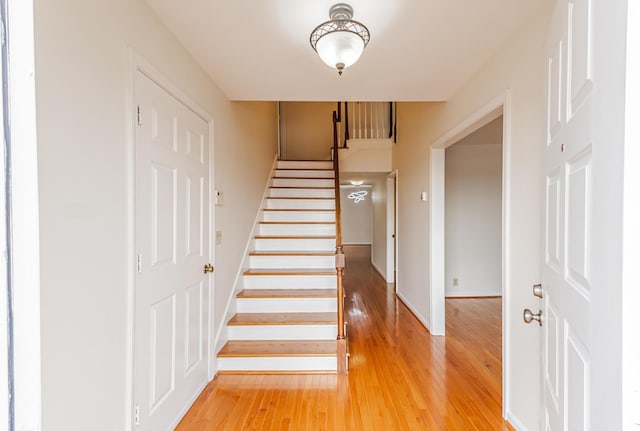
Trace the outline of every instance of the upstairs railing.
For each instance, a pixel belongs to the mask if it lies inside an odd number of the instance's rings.
[[[341,206],[340,201],[340,184],[339,155],[338,126],[341,121],[341,103],[338,101],[337,111],[333,111],[333,156],[334,178],[336,230],[336,242],[335,261],[337,281],[337,366],[338,374],[346,374],[348,370],[348,351],[346,336],[344,312],[344,301],[345,295],[343,281],[343,277],[345,265],[345,259],[342,241]],[[347,137],[345,136],[345,146]]]
[[[394,137],[394,130],[395,111],[393,102],[353,102],[349,103],[345,102],[345,135],[346,139],[382,139]]]

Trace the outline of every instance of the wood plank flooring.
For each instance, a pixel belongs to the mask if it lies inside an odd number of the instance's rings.
[[[225,430],[382,430],[513,430],[501,417],[501,299],[447,299],[447,337],[432,337],[396,296],[369,264],[368,247],[345,247],[347,254],[346,286],[347,290],[346,306],[349,329],[351,362],[349,376],[327,375],[219,375],[206,388],[176,429],[182,431]]]

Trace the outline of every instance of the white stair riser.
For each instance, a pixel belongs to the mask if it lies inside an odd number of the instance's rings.
[[[238,313],[282,313],[305,312],[335,312],[337,309],[337,298],[238,298],[237,309]]]
[[[307,251],[335,251],[336,243],[335,238],[274,238],[256,238],[255,243],[255,249],[258,251],[286,251],[290,250]]]
[[[318,169],[333,170],[333,161],[298,161],[292,160],[288,161],[277,161],[277,169]]]
[[[337,358],[334,356],[307,356],[303,357],[228,357],[218,358],[219,371],[337,371]]]
[[[297,170],[276,170],[274,174],[275,177],[282,177],[305,178],[334,178],[334,170]]]
[[[250,268],[270,268],[274,269],[279,268],[289,268],[294,269],[309,268],[328,269],[335,268],[335,256],[250,256]]]
[[[269,196],[274,197],[319,197],[334,198],[334,189],[316,188],[270,188],[269,192]]]
[[[335,289],[337,285],[336,275],[251,275],[253,276],[244,275],[244,288],[247,289]]]
[[[337,324],[326,325],[253,325],[229,326],[229,339],[232,340],[334,340],[337,336]]]
[[[335,200],[331,199],[266,199],[266,208],[273,209],[335,209]]]
[[[262,221],[279,222],[319,222],[317,221],[335,223],[335,211],[264,211],[263,214]]]
[[[273,178],[271,185],[275,187],[335,187],[334,179],[308,178],[304,179],[300,178]]]
[[[327,236],[336,236],[336,229],[335,224],[260,224],[259,229],[259,234],[268,236],[270,235],[283,236],[287,236],[291,235],[296,236],[312,236],[316,235]]]

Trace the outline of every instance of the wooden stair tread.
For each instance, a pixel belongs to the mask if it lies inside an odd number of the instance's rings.
[[[287,208],[280,209],[268,208],[264,208],[263,211],[284,211],[286,212],[291,211],[312,212],[334,212],[337,210],[333,209],[311,209],[307,208],[303,209]]]
[[[277,176],[273,176],[272,179],[282,179],[303,180],[333,180],[336,178],[332,177],[301,177]]]
[[[334,221],[260,221],[259,224],[276,225],[274,224],[291,225],[319,225],[326,224],[331,225],[337,223]]]
[[[320,168],[302,167],[296,168],[276,167],[275,171],[321,171],[334,172],[334,170],[329,168]]]
[[[289,251],[269,250],[263,250],[259,251],[253,251],[248,254],[251,256],[332,256],[336,253],[332,251],[308,251],[300,250],[302,251],[293,250]]]
[[[290,199],[288,200],[335,200],[335,198],[333,197],[293,197],[295,196],[287,197],[275,197],[269,196],[265,198],[267,199],[280,200]]]
[[[335,188],[333,187],[328,187],[308,186],[272,186],[269,188],[274,189],[309,189],[314,190],[321,189],[332,190]]]
[[[337,237],[334,235],[256,235],[255,238],[258,239],[334,239]]]
[[[336,269],[300,268],[279,268],[275,269],[269,268],[252,268],[245,271],[244,275],[250,276],[254,275],[273,275],[275,276],[282,275],[336,275]]]
[[[329,324],[333,325],[337,323],[337,316],[336,312],[303,312],[299,313],[238,313],[226,323],[229,326],[242,326],[265,325],[316,325]]]
[[[235,296],[238,298],[335,298],[337,294],[337,289],[244,289]]]
[[[334,340],[278,340],[270,341],[254,340],[246,341],[234,340],[226,343],[217,356],[220,357],[230,357],[283,356],[335,356],[337,353],[337,342]]]
[[[334,161],[330,159],[279,159],[276,161],[280,162],[289,163],[289,162],[294,163],[301,162],[322,163],[329,163]]]

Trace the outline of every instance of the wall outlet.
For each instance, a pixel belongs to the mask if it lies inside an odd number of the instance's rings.
[[[456,277],[454,277],[452,281],[453,288],[454,287],[458,287],[459,285],[459,279]]]

